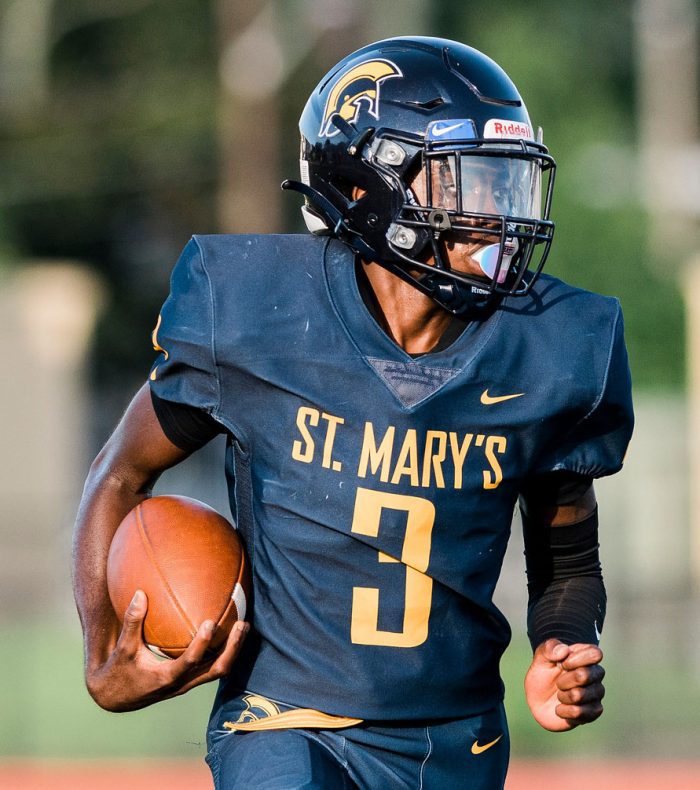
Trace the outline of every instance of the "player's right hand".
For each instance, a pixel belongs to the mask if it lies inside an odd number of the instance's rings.
[[[90,694],[100,707],[113,712],[123,712],[142,708],[162,700],[182,694],[194,687],[220,678],[228,674],[248,632],[250,625],[242,621],[236,622],[222,648],[214,656],[208,650],[216,625],[210,620],[203,622],[186,650],[177,659],[165,660],[157,657],[147,646],[143,639],[143,625],[148,607],[147,595],[139,590],[135,594],[125,613],[122,629],[114,648],[105,661],[96,666],[89,664],[86,673],[86,683]]]

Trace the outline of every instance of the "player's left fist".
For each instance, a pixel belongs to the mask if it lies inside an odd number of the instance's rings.
[[[567,645],[556,639],[549,639],[536,648],[532,663],[525,677],[525,691],[527,703],[536,721],[545,729],[556,732],[565,731],[597,719],[603,712],[602,700],[606,691],[602,683],[605,673],[601,663],[604,653],[594,644],[581,644]]]

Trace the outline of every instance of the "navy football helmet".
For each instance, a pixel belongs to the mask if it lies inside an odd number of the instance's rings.
[[[534,135],[528,112],[514,84],[497,64],[479,51],[455,41],[425,37],[393,38],[371,44],[346,57],[323,78],[310,97],[301,116],[301,181],[285,181],[282,186],[305,195],[304,217],[311,232],[330,234],[350,244],[364,260],[377,262],[422,291],[452,313],[470,315],[494,304],[503,295],[525,295],[544,266],[555,227],[549,215],[556,164],[542,143],[541,129]],[[465,273],[450,267],[447,246],[464,244],[479,273]]]

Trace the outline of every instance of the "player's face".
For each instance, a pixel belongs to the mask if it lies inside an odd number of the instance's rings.
[[[430,191],[426,186],[426,172],[422,167],[410,186],[420,204],[471,214],[480,214],[496,216],[536,216],[532,210],[539,211],[539,180],[533,177],[532,164],[523,160],[503,157],[462,156],[460,161],[453,155],[430,158],[428,172]],[[494,233],[447,232],[443,234],[450,265],[454,270],[478,276],[493,275],[494,271],[488,271],[473,257],[481,250],[500,241],[501,221],[472,218],[460,221],[460,225],[489,230]]]
[[[509,197],[513,188],[511,176],[503,167],[490,162],[486,157],[468,162],[468,167],[461,166],[461,174],[462,210],[468,212],[500,215],[507,212]],[[456,165],[454,157],[446,156],[432,159],[430,163],[430,175],[432,191],[432,205],[458,211]]]

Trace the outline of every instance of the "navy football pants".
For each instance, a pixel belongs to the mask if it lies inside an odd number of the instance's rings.
[[[210,750],[207,758],[217,790],[341,790],[355,788],[363,790],[450,790],[455,787],[470,790],[500,790],[504,784],[508,761],[509,741],[505,716],[502,706],[482,714],[461,720],[421,722],[420,726],[387,726],[367,723],[343,729],[293,729],[256,732],[231,732],[221,728],[223,721],[237,718],[234,710],[219,711],[212,721],[208,735]]]

